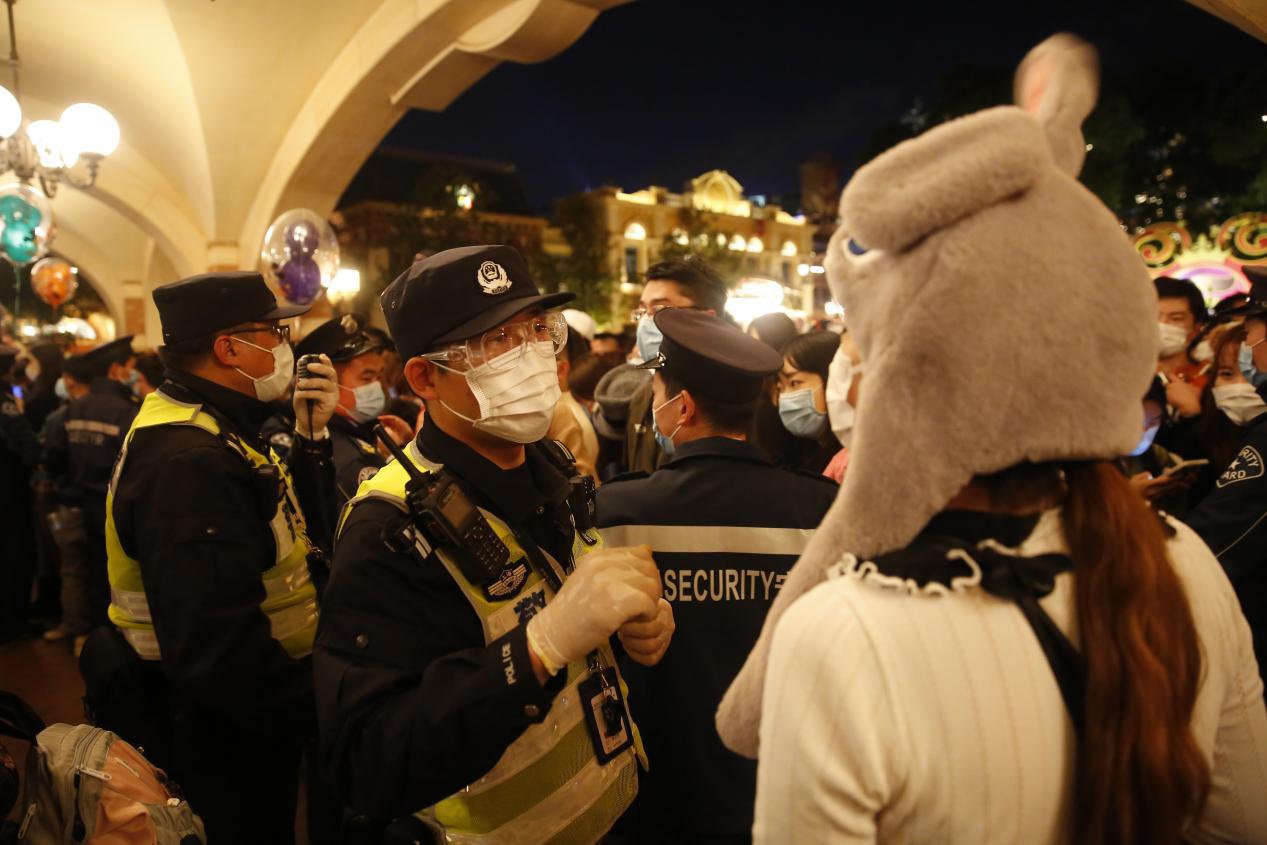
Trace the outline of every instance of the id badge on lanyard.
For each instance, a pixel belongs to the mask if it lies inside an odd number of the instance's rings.
[[[598,762],[604,765],[630,747],[634,741],[631,721],[619,685],[619,680],[615,667],[604,665],[600,652],[596,649],[587,656],[588,675],[578,684],[578,691],[587,728]],[[556,594],[562,586],[564,572],[549,555],[529,538],[520,538],[521,545],[533,566],[539,569],[541,575]]]
[[[633,737],[627,710],[621,694],[615,667],[603,667],[596,651],[589,656],[590,674],[577,685],[586,723],[598,762],[605,764],[619,755],[632,745]]]

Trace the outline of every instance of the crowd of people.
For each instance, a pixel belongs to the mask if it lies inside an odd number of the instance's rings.
[[[1037,48],[1018,75],[1018,104],[940,127],[868,164],[847,187],[827,269],[849,326],[816,326],[777,312],[738,326],[725,309],[731,281],[696,256],[650,266],[634,314],[606,325],[538,286],[512,246],[466,246],[419,257],[381,293],[381,314],[343,314],[290,338],[306,307],[279,304],[259,273],[207,273],[155,289],[163,345],[139,353],[128,336],[68,356],[54,343],[0,346],[0,452],[3,636],[65,642],[79,657],[90,718],[136,745],[174,777],[214,843],[291,842],[302,782],[312,842],[980,842],[1267,842],[1267,713],[1256,655],[1267,645],[1267,269],[1244,267],[1253,287],[1213,306],[1190,280],[1148,276],[1108,213],[1076,183],[1087,83],[1085,46],[1059,37]],[[972,250],[1051,214],[1072,222],[1062,247],[1078,258],[1045,263],[1046,289],[1021,288],[1026,270],[974,258]],[[910,208],[909,174],[922,190],[946,189],[943,201]]]

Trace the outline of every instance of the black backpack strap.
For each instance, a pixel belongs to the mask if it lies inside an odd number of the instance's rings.
[[[1083,657],[1037,601],[1054,590],[1056,574],[1072,569],[1072,563],[1066,555],[1050,554],[1026,558],[980,548],[972,552],[982,569],[982,587],[992,594],[1013,601],[1018,607],[1033,631],[1054,675],[1077,735],[1081,738],[1083,731],[1083,712],[1086,678],[1086,665]]]
[[[6,691],[0,691],[0,734],[34,744],[37,736],[46,726],[42,719],[21,697]]]

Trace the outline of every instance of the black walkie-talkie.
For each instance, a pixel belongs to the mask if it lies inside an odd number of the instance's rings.
[[[320,363],[320,356],[313,353],[309,353],[300,357],[297,363],[297,380],[309,378],[309,364],[313,362]],[[306,402],[308,421],[308,429],[310,437],[316,434],[312,430],[312,417],[314,401],[310,399]]]
[[[492,587],[505,577],[510,551],[478,509],[469,499],[455,478],[446,471],[423,473],[413,463],[381,424],[374,427],[376,435],[410,477],[406,487],[406,500],[416,524],[425,534],[428,540],[444,549],[471,582],[486,588],[496,597],[497,591]]]

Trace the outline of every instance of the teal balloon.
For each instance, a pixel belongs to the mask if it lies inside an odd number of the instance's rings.
[[[11,262],[18,264],[30,263],[38,254],[39,250],[35,230],[43,218],[39,209],[19,196],[7,195],[0,198],[0,224],[4,225],[0,233],[0,249]]]

